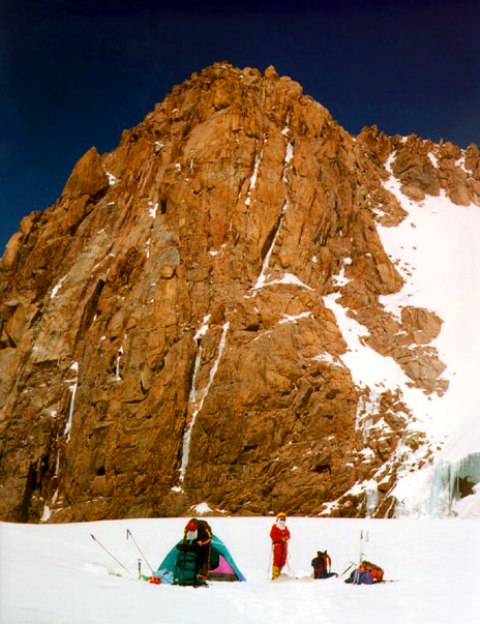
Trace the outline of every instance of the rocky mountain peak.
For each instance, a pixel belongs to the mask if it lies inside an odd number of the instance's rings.
[[[199,502],[232,514],[264,514],[281,507],[290,513],[360,515],[366,512],[366,493],[351,488],[376,476],[379,494],[374,513],[385,514],[396,504],[388,493],[395,482],[399,439],[413,450],[425,443],[420,433],[405,439],[406,426],[413,417],[399,395],[387,389],[372,404],[369,387],[358,387],[341,358],[348,347],[328,300],[332,298],[365,330],[364,343],[387,358],[394,358],[415,385],[428,393],[444,393],[443,364],[431,343],[441,330],[442,319],[428,309],[406,306],[398,319],[384,309],[379,297],[398,291],[404,282],[381,244],[376,223],[395,227],[405,213],[383,183],[392,174],[411,198],[446,193],[455,203],[480,202],[480,156],[474,145],[463,153],[449,142],[436,146],[417,137],[389,137],[369,127],[353,138],[291,78],[279,76],[272,65],[263,72],[217,62],[178,86],[137,126],[124,132],[116,150],[100,156],[94,147],[78,161],[58,201],[44,212],[29,214],[7,246],[0,265],[0,514],[5,520],[62,521],[188,513]],[[370,436],[367,462],[361,424],[367,419],[388,422],[388,435]]]

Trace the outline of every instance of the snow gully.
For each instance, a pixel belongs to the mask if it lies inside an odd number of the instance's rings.
[[[191,438],[194,425],[197,417],[202,408],[216,374],[226,342],[226,338],[230,323],[228,321],[223,325],[216,359],[211,368],[208,381],[203,391],[199,392],[196,387],[196,380],[201,361],[202,346],[199,338],[208,331],[208,325],[205,324],[208,317],[204,321],[202,328],[196,333],[194,338],[198,348],[194,366],[194,370],[189,399],[189,405],[193,406],[193,412],[188,426],[184,434],[182,446],[182,457],[179,480],[180,484],[173,489],[176,491],[181,491],[181,485],[184,481],[189,459]]]

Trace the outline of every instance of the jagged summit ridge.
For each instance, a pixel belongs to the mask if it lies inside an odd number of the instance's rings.
[[[414,384],[429,393],[445,392],[444,366],[431,342],[441,330],[442,321],[433,311],[406,306],[399,320],[384,310],[378,298],[400,290],[403,280],[384,250],[376,229],[376,221],[394,225],[402,220],[404,211],[382,183],[393,171],[411,197],[445,192],[455,201],[479,201],[479,152],[473,145],[464,154],[452,144],[434,146],[415,137],[388,137],[370,128],[353,138],[291,78],[279,77],[272,66],[263,73],[218,62],[177,87],[136,127],[123,133],[118,149],[100,156],[93,147],[77,163],[60,198],[49,210],[26,217],[5,251],[1,267],[0,403],[2,518],[13,520],[72,520],[185,513],[200,501],[232,513],[266,513],[280,506],[292,513],[365,514],[366,489],[353,493],[352,487],[375,476],[381,487],[374,514],[395,508],[390,496],[400,458],[392,459],[412,415],[397,392],[387,389],[372,403],[369,388],[357,386],[341,358],[348,347],[327,298],[333,296],[365,329],[365,342],[377,353],[394,359]],[[371,417],[387,420],[390,434],[371,441],[372,456],[365,462],[361,425]],[[425,445],[420,433],[409,437],[411,450]]]

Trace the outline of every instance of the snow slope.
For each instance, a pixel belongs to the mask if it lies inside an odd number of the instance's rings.
[[[480,356],[480,335],[478,331],[478,320],[480,316],[480,246],[478,242],[480,227],[480,208],[474,205],[466,206],[454,205],[443,193],[438,197],[427,197],[423,202],[413,202],[400,192],[398,181],[391,177],[386,186],[397,198],[409,216],[396,228],[379,227],[379,232],[388,254],[395,262],[406,282],[402,292],[382,299],[386,308],[398,313],[401,306],[410,305],[427,307],[437,313],[444,321],[440,335],[434,343],[442,360],[447,364],[446,376],[451,384],[445,397],[436,401],[430,411],[433,415],[430,430],[440,440],[442,435],[448,439],[444,453],[449,459],[458,460],[470,452],[480,450],[480,427],[474,427],[479,411],[477,405],[477,363]],[[467,429],[471,435],[463,435]]]
[[[392,174],[384,185],[399,201],[407,216],[398,227],[376,225],[385,250],[406,283],[399,293],[379,298],[386,310],[399,317],[402,308],[408,305],[426,308],[436,313],[443,321],[440,336],[430,344],[437,348],[441,361],[448,366],[442,377],[450,383],[444,396],[428,395],[418,389],[409,387],[409,380],[395,361],[381,356],[365,345],[361,338],[367,330],[346,314],[346,310],[337,303],[338,294],[326,297],[326,304],[332,309],[349,348],[341,360],[351,371],[358,388],[371,387],[370,399],[374,408],[376,397],[387,388],[400,390],[416,420],[409,425],[426,433],[430,448],[435,449],[435,463],[418,470],[427,451],[428,445],[406,461],[397,486],[393,493],[399,501],[396,510],[396,516],[437,516],[456,515],[480,518],[480,486],[466,499],[459,500],[455,495],[456,477],[468,477],[478,484],[480,480],[480,410],[478,398],[478,363],[480,359],[480,333],[478,329],[480,314],[480,245],[477,238],[480,228],[480,206],[456,206],[443,193],[436,197],[428,196],[422,201],[414,201],[402,194],[399,182]],[[367,491],[371,484],[365,483],[355,486]],[[390,165],[394,158],[392,153],[387,163],[387,170],[391,172]],[[339,285],[345,282],[343,271],[338,280]],[[398,454],[405,454],[406,448],[398,448]]]
[[[478,584],[476,569],[480,551],[479,521],[473,520],[361,520],[289,518],[288,525],[292,533],[288,573],[295,572],[299,580],[269,581],[270,544],[268,536],[272,518],[209,518],[213,530],[226,544],[247,579],[244,583],[211,583],[208,589],[149,584],[136,579],[137,552],[131,540],[126,541],[126,528],[130,530],[152,566],[156,567],[180,536],[186,519],[125,520],[67,525],[28,525],[0,524],[0,621],[4,624],[191,624],[265,624],[269,622],[348,624],[362,621],[377,624],[448,624],[455,620],[467,624],[477,622]],[[360,529],[369,534],[365,557],[384,567],[386,579],[394,581],[374,586],[351,586],[338,579],[315,581],[310,578],[310,561],[318,549],[329,549],[335,571],[342,572],[350,562],[358,558]],[[132,572],[130,576],[90,538],[92,533]]]
[[[462,465],[480,451],[480,437],[478,393],[478,362],[480,355],[480,333],[477,328],[480,315],[480,246],[478,242],[480,227],[480,208],[474,205],[466,206],[454,205],[442,191],[439,197],[427,196],[422,202],[414,202],[401,193],[399,183],[392,175],[386,185],[409,215],[397,228],[380,227],[379,232],[386,251],[396,264],[405,281],[405,286],[398,294],[383,298],[384,307],[398,313],[400,307],[408,304],[427,308],[437,313],[444,321],[440,335],[433,344],[438,350],[440,359],[448,366],[444,376],[449,382],[449,388],[443,397],[432,396],[417,402],[410,394],[409,403],[431,440],[442,444],[442,451],[437,455],[434,468],[424,470],[422,475],[406,475],[395,492],[402,501],[406,513],[422,513],[426,511],[432,515],[455,514],[480,517],[480,497],[478,493],[458,502],[449,500],[442,489],[451,487],[456,474],[464,476],[473,472],[461,473]],[[417,497],[422,479],[429,485],[430,495],[422,500]],[[439,489],[439,474],[447,476]]]

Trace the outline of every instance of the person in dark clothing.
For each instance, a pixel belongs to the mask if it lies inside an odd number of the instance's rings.
[[[311,562],[314,572],[314,579],[324,579],[329,578],[333,576],[338,576],[337,574],[331,571],[331,559],[327,552],[328,551],[317,551],[317,555]]]
[[[208,578],[210,554],[212,535],[212,531],[208,523],[204,520],[192,518],[185,527],[184,531],[183,544],[187,547],[196,551],[197,559],[198,579],[205,582]]]

